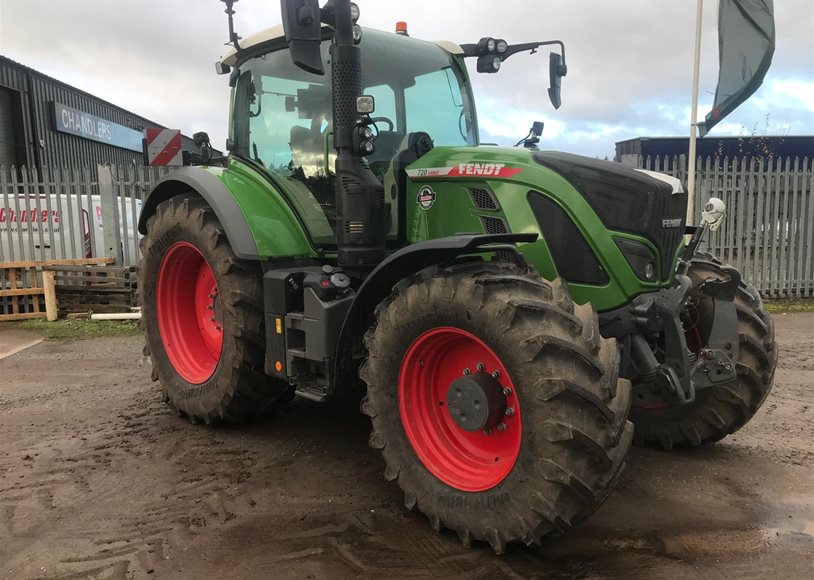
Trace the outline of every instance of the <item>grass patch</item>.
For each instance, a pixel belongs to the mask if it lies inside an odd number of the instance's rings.
[[[778,300],[766,301],[764,304],[765,309],[771,313],[787,313],[810,312],[814,312],[814,299],[807,300]]]
[[[0,325],[0,331],[5,328],[34,331],[42,335],[48,340],[60,341],[123,336],[131,336],[141,334],[141,331],[136,321],[114,321],[62,320],[54,322],[48,322],[44,320],[28,320],[19,322],[7,323]]]

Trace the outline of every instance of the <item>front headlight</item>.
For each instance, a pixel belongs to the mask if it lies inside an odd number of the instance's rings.
[[[614,237],[615,242],[633,271],[640,280],[648,282],[654,282],[657,278],[656,272],[657,258],[652,249],[647,245],[641,242],[619,237]]]

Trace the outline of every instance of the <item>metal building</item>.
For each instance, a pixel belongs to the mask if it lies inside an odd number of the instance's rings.
[[[144,129],[165,127],[2,56],[0,56],[0,166],[54,167],[93,166],[99,163],[120,165],[143,164],[144,158],[142,143]],[[199,151],[190,138],[183,137],[184,151]]]
[[[697,141],[698,156],[704,158],[771,158],[775,159],[794,158],[814,158],[814,136],[734,136],[720,137],[708,136]],[[639,137],[616,143],[616,161],[633,165],[637,163],[638,158],[672,157],[689,154],[689,137]]]

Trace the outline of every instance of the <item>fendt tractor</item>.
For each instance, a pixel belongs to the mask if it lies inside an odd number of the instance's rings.
[[[402,488],[406,507],[424,512],[435,530],[453,529],[464,543],[486,541],[500,554],[510,542],[539,543],[544,535],[568,530],[596,510],[616,486],[632,441],[666,448],[712,443],[741,428],[756,412],[770,391],[777,358],[772,321],[756,291],[737,272],[700,248],[706,232],[719,226],[725,210],[719,200],[709,200],[699,226],[686,228],[687,195],[678,179],[576,155],[539,150],[540,123],[513,149],[482,144],[466,59],[475,59],[478,73],[496,73],[508,58],[550,45],[548,97],[557,108],[566,65],[564,44],[554,41],[513,44],[487,36],[475,43],[427,42],[410,37],[403,22],[394,34],[359,27],[359,8],[348,0],[281,0],[283,25],[243,39],[233,29],[234,0],[225,0],[231,46],[217,66],[233,88],[226,158],[207,146],[195,165],[171,173],[151,191],[141,214],[143,324],[153,375],[172,409],[196,423],[238,422],[265,416],[297,397],[322,402],[366,383],[361,409],[372,420],[371,446],[383,454],[385,477]]]

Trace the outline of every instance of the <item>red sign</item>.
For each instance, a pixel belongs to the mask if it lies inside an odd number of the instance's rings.
[[[177,130],[154,128],[148,128],[145,132],[147,146],[146,150],[147,154],[147,161],[150,166],[178,166],[183,165],[182,144],[182,139],[181,132]]]

